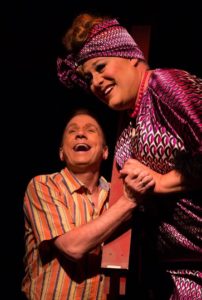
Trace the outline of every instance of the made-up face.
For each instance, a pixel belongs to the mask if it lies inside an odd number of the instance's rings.
[[[68,123],[65,129],[63,136],[63,143],[60,150],[60,156],[61,160],[66,162],[67,166],[74,172],[80,172],[89,170],[95,171],[99,171],[100,165],[102,161],[108,157],[108,148],[105,144],[103,133],[99,125],[95,119],[89,115],[85,114],[80,114],[73,117]]]
[[[135,66],[137,62],[137,59],[128,59],[116,57],[99,57],[90,59],[83,64],[82,69],[83,75],[85,79],[88,84],[90,89],[94,95],[106,104],[111,108],[117,110],[134,109],[135,97],[136,99],[139,83],[139,78],[137,70]]]

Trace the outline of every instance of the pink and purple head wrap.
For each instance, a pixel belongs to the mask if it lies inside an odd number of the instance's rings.
[[[70,54],[63,58],[57,58],[57,73],[60,80],[63,84],[69,88],[71,88],[76,85],[78,85],[82,88],[87,90],[88,88],[87,84],[84,79],[77,71],[77,67],[82,64],[86,61],[92,58],[101,57],[110,57],[133,58],[137,58],[141,60],[145,60],[144,56],[142,52],[132,37],[124,27],[122,27],[116,19],[110,19],[102,22],[93,26],[83,46],[77,54]]]

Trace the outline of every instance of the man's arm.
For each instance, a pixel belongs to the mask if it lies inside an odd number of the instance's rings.
[[[54,241],[54,245],[64,254],[69,258],[73,260],[78,260],[82,258],[85,254],[95,248],[102,243],[111,236],[120,225],[125,223],[131,218],[133,210],[137,205],[134,201],[124,196],[122,196],[105,212],[100,216],[94,220],[93,220],[88,223],[81,226],[77,227],[58,237]]]

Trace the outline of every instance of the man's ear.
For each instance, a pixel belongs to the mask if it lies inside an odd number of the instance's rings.
[[[59,152],[59,156],[61,161],[64,161],[64,154],[63,149],[64,148],[60,147]]]
[[[103,149],[103,159],[106,160],[107,159],[109,154],[109,150],[107,145],[105,145]]]

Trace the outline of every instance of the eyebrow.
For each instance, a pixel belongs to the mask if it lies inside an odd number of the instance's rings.
[[[98,64],[99,66],[100,62],[101,61],[106,57],[102,57],[98,58],[94,63],[93,61],[92,65],[95,69],[96,68]],[[89,71],[85,72],[83,68],[83,74],[86,75],[84,74],[89,74],[90,72]]]

